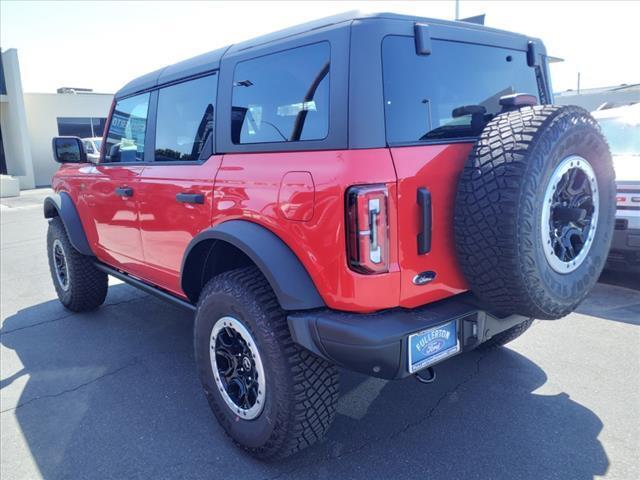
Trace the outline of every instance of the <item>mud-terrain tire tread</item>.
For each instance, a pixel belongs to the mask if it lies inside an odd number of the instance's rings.
[[[47,236],[47,252],[50,271],[55,289],[62,304],[68,309],[75,312],[81,312],[95,309],[104,303],[108,289],[108,275],[95,267],[93,258],[80,253],[74,248],[69,239],[64,225],[60,217],[55,217],[49,221]],[[67,263],[69,279],[69,289],[64,291],[57,281],[52,258],[52,252],[53,244],[56,239],[60,240],[65,253]]]
[[[290,335],[285,311],[281,309],[271,286],[256,267],[247,267],[222,273],[209,281],[202,291],[198,304],[198,308],[214,293],[225,293],[232,296],[254,313],[254,319],[267,341],[273,342],[281,353],[285,368],[277,372],[271,372],[271,378],[277,378],[279,382],[269,382],[266,387],[276,391],[277,402],[287,407],[279,409],[271,437],[265,444],[258,448],[249,448],[232,439],[238,446],[254,456],[266,460],[280,459],[291,455],[311,445],[321,439],[329,428],[335,416],[339,389],[338,371],[336,367],[294,343]],[[228,409],[226,404],[218,402],[205,390],[211,407],[218,420],[222,417],[221,409]],[[199,364],[199,368],[210,368],[210,362],[205,365]],[[254,336],[253,326],[245,323]],[[279,365],[278,360],[271,365]],[[261,356],[265,353],[261,348]]]
[[[585,109],[574,106],[541,105],[499,114],[489,122],[471,151],[460,178],[456,199],[454,226],[458,262],[471,289],[487,309],[504,314],[518,314],[541,319],[560,318],[576,308],[588,293],[589,287],[576,295],[562,299],[563,305],[550,296],[542,284],[534,259],[535,247],[533,236],[537,235],[534,203],[547,156],[551,153],[567,125],[577,126],[590,135],[592,145],[598,154],[610,158],[606,142],[596,122]],[[616,203],[612,200],[610,210],[604,210],[602,201],[600,215],[611,220],[611,225],[603,224],[603,228],[613,227]],[[615,192],[614,174],[608,161],[606,177],[597,180],[609,182],[608,191]],[[592,269],[601,272],[611,240],[608,244],[602,246],[603,251]],[[594,283],[598,274],[591,275]]]

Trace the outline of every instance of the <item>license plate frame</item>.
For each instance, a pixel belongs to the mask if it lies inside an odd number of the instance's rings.
[[[460,353],[459,324],[458,320],[454,319],[430,328],[409,335],[407,340],[408,352],[408,371],[412,374],[427,367]]]

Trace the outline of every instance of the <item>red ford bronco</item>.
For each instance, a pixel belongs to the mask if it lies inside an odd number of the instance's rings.
[[[582,108],[553,106],[545,48],[539,40],[478,25],[389,14],[349,13],[316,21],[210,52],[134,79],[115,94],[98,161],[89,162],[81,139],[60,136],[53,140],[54,156],[62,165],[52,181],[56,193],[45,200],[44,215],[50,220],[47,241],[51,274],[60,301],[73,312],[94,309],[105,301],[109,275],[194,311],[195,358],[204,390],[217,419],[236,443],[259,458],[283,457],[314,443],[327,431],[335,414],[338,391],[337,366],[390,380],[415,375],[425,383],[434,380],[434,364],[479,346],[502,345],[523,333],[535,319],[558,319],[575,309],[596,281],[606,259],[614,227],[615,183],[609,150],[596,122]]]

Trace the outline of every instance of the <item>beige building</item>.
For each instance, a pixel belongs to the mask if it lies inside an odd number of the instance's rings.
[[[23,93],[21,83],[18,55],[14,48],[2,52],[0,70],[0,196],[16,196],[21,190],[50,185],[52,176],[59,166],[53,159],[51,147],[51,138],[60,135],[70,135],[82,137],[102,136],[113,95],[97,93],[84,89],[62,88],[56,93]]]
[[[58,164],[53,160],[51,142],[52,138],[59,135],[71,135],[85,137],[102,136],[106,119],[114,95],[108,94],[80,93],[76,94],[70,93],[24,93],[24,102],[32,161],[34,166],[34,186],[43,186],[50,185],[52,176],[58,168]]]

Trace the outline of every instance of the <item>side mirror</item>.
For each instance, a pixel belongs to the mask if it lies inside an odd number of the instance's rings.
[[[53,153],[55,161],[59,163],[87,163],[87,157],[83,142],[79,137],[54,137],[52,141]]]

